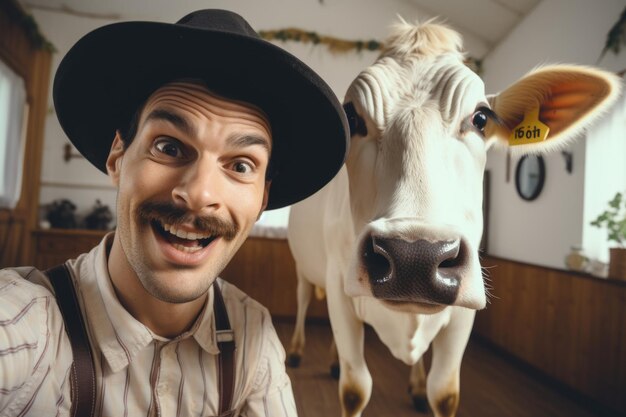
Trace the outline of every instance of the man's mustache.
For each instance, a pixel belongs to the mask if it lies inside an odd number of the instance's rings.
[[[215,216],[199,216],[188,213],[185,209],[168,202],[143,202],[137,210],[138,219],[148,222],[156,220],[164,224],[175,226],[186,224],[192,224],[197,233],[223,237],[227,241],[234,239],[240,229],[237,224],[223,220]]]

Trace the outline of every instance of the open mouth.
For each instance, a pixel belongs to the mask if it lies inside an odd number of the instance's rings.
[[[151,220],[151,226],[155,232],[175,248],[183,252],[192,253],[199,251],[207,246],[219,236],[216,235],[211,235],[189,232],[177,228],[177,226],[162,223],[156,220]]]

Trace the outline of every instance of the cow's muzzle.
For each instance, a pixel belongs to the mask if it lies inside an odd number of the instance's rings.
[[[456,300],[461,284],[461,279],[469,261],[469,255],[467,246],[462,239],[439,241],[431,241],[420,239],[413,241],[396,238],[370,235],[364,239],[361,252],[362,264],[367,273],[373,295],[378,299],[401,302],[452,305]]]

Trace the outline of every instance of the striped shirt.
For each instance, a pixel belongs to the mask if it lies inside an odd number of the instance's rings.
[[[174,339],[166,339],[155,334],[129,314],[118,301],[108,273],[106,252],[113,235],[109,234],[90,252],[67,262],[77,291],[80,305],[86,321],[94,358],[97,381],[96,415],[116,417],[139,416],[216,416],[218,412],[218,396],[216,367],[217,347],[213,307],[213,293],[211,289],[205,308],[190,330]],[[0,270],[0,416],[68,416],[71,404],[70,389],[71,346],[51,287],[43,273],[32,266]],[[278,338],[267,310],[235,287],[218,278],[236,342],[236,365],[233,407],[241,416],[297,416],[296,409],[290,382],[284,367],[285,352]]]

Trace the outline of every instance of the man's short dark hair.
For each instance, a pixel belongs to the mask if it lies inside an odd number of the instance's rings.
[[[124,150],[128,148],[134,139],[137,133],[140,115],[145,105],[141,105],[134,113],[133,116],[129,119],[127,123],[123,124],[118,130],[120,136],[123,144]]]

